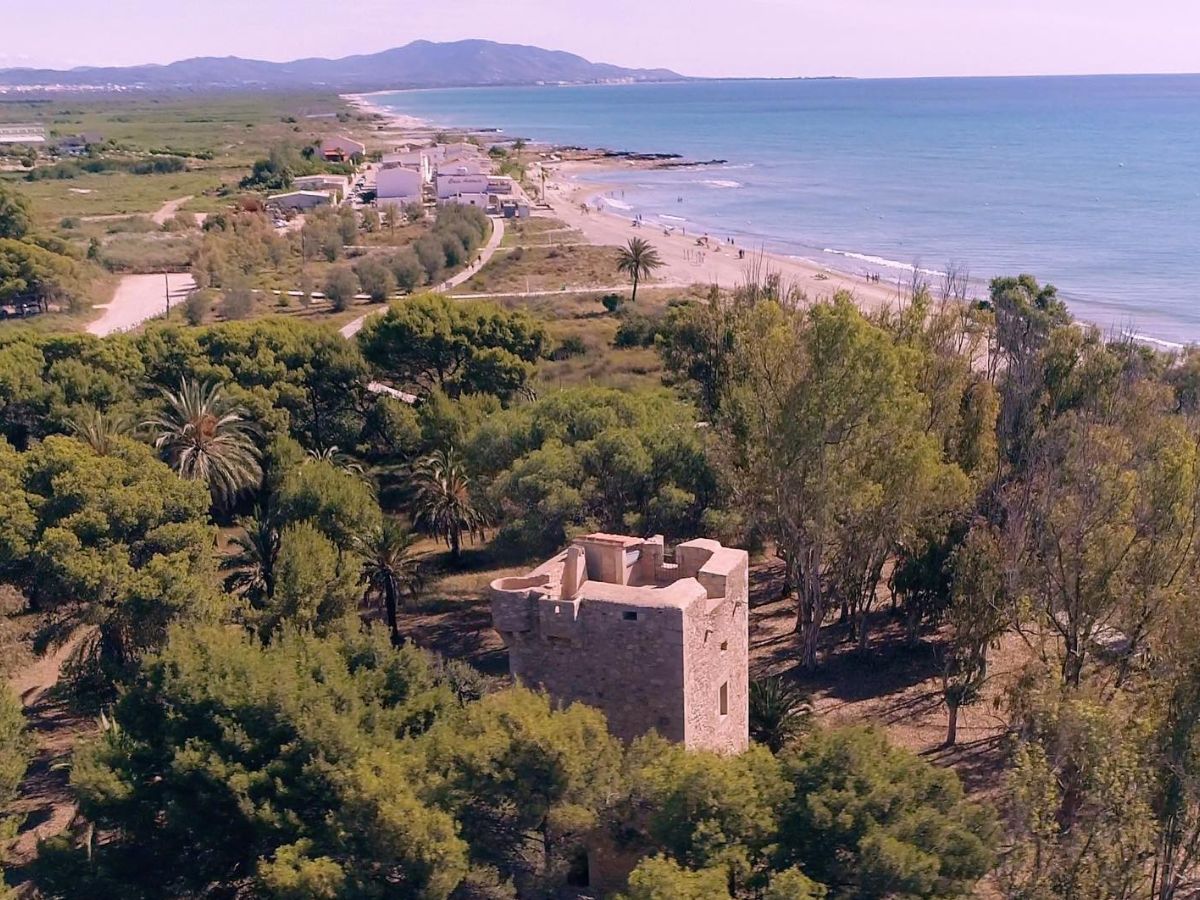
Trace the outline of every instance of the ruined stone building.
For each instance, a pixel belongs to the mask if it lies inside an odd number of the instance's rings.
[[[525,686],[545,690],[558,703],[581,702],[604,711],[612,734],[627,740],[653,730],[692,749],[739,753],[748,745],[748,554],[705,539],[681,543],[669,560],[661,536],[648,539],[595,533],[576,540],[564,551],[525,576],[498,579],[490,587],[493,624],[508,647],[511,672]]]

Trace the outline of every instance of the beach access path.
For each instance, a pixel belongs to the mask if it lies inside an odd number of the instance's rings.
[[[148,320],[165,313],[168,297],[172,308],[185,300],[189,293],[195,289],[195,282],[189,273],[172,273],[168,274],[126,275],[120,281],[111,301],[95,308],[102,311],[99,317],[87,325],[87,332],[101,337],[132,329]]]
[[[446,292],[470,279],[476,272],[488,263],[499,247],[504,237],[505,231],[504,218],[491,218],[492,232],[487,243],[481,250],[478,264],[471,265],[431,290],[438,292]],[[368,318],[388,308],[383,306],[352,321],[339,330],[341,335],[347,339],[354,337],[362,328]]]
[[[793,285],[804,291],[811,300],[826,299],[841,291],[849,292],[861,307],[872,309],[894,304],[902,293],[896,282],[874,282],[823,267],[813,262],[762,252],[758,247],[742,244],[734,246],[723,244],[720,233],[711,234],[708,249],[697,244],[698,233],[676,229],[668,236],[661,227],[648,222],[633,228],[631,216],[596,210],[594,201],[586,214],[580,207],[611,189],[603,185],[605,170],[612,171],[612,163],[566,162],[547,165],[547,200],[553,210],[538,213],[561,220],[569,227],[582,233],[589,242],[599,245],[624,246],[631,237],[641,237],[657,250],[664,264],[645,285],[652,286],[657,282],[717,285],[724,289],[732,289],[744,283],[748,271],[760,261],[763,268],[780,275],[785,287]],[[738,250],[745,250],[745,259],[738,259]]]

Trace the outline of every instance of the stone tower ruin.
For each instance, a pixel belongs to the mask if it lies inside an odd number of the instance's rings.
[[[748,553],[703,538],[680,544],[669,559],[661,536],[646,539],[597,533],[576,539],[567,549],[525,576],[497,579],[490,587],[493,624],[508,647],[512,675],[525,686],[544,690],[558,703],[582,702],[605,712],[611,733],[627,741],[652,730],[689,748],[737,754],[748,746]]]

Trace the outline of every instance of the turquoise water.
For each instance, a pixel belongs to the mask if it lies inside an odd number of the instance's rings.
[[[1079,318],[1168,341],[1200,341],[1197,265],[1200,261],[1200,75],[1051,78],[701,82],[653,85],[466,89],[388,93],[372,99],[381,105],[440,124],[503,129],[506,134],[554,143],[644,152],[671,152],[696,160],[726,159],[726,165],[692,169],[621,172],[605,181],[621,185],[613,201],[619,209],[721,235],[853,272],[876,272],[886,279],[908,278],[908,266],[940,272],[953,262],[981,281],[997,274],[1030,272],[1056,285]]]

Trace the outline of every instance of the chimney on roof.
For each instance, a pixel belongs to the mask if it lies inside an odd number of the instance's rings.
[[[583,552],[580,547],[573,545],[568,548],[561,583],[561,599],[565,601],[573,599],[587,580],[586,560]]]

